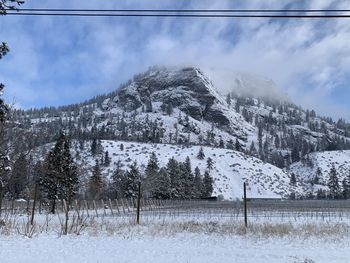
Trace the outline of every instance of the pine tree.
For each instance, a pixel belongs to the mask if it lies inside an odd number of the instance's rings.
[[[152,184],[151,193],[152,198],[161,199],[169,199],[171,196],[171,180],[166,168],[162,167],[156,175]]]
[[[105,153],[104,162],[104,166],[108,166],[107,167],[110,165],[111,159],[109,156],[109,152],[107,150]]]
[[[5,137],[5,122],[8,116],[9,108],[5,103],[2,97],[3,93],[4,85],[0,82],[0,208],[2,204],[2,199],[5,191],[4,190],[7,177],[11,169],[9,165],[9,158],[7,153],[7,149]],[[18,0],[0,0],[0,15],[5,15],[6,13],[5,8],[14,9],[16,8],[16,6],[24,3],[24,1]],[[5,42],[0,42],[0,60],[9,52],[9,48]]]
[[[98,160],[96,160],[93,168],[92,175],[89,179],[89,184],[88,182],[89,188],[89,194],[90,198],[94,200],[98,200],[102,197],[104,190],[104,184],[101,173],[100,165]]]
[[[182,176],[183,182],[182,181],[183,189],[183,196],[188,199],[193,197],[194,180],[194,176],[192,172],[191,162],[189,156],[187,156],[184,163],[182,172]]]
[[[197,157],[199,160],[203,160],[205,156],[204,152],[203,147],[200,147],[199,151],[197,155]]]
[[[211,197],[213,190],[213,183],[214,183],[213,179],[210,175],[208,171],[206,170],[204,174],[203,183],[203,188],[202,197]]]
[[[157,157],[155,152],[152,152],[149,159],[148,163],[146,167],[145,172],[146,177],[155,175],[158,171],[159,169],[159,165]]]
[[[8,188],[10,195],[12,198],[17,199],[24,196],[21,194],[29,183],[29,164],[27,160],[25,155],[22,153],[15,161],[8,183]]]
[[[150,191],[153,187],[155,182],[158,178],[158,174],[159,168],[158,160],[156,155],[155,152],[152,152],[151,154],[145,170],[145,179],[146,177],[145,184],[147,185],[144,187]]]
[[[97,152],[97,139],[94,138],[91,144],[91,154],[94,156],[96,156]]]
[[[200,170],[197,165],[196,169],[195,167],[194,178],[194,198],[200,198],[202,193],[203,193],[203,187],[204,189],[202,174],[201,176]]]
[[[318,167],[318,168],[315,175],[313,179],[313,184],[320,184],[320,180],[322,177],[322,171],[320,167]]]
[[[348,178],[345,177],[342,181],[342,197],[345,199],[349,199],[350,197],[350,183],[348,179]]]
[[[330,197],[333,199],[337,199],[339,196],[340,192],[340,188],[339,181],[336,169],[334,164],[330,170],[329,175],[328,185],[330,193]]]
[[[210,172],[213,168],[214,163],[212,159],[213,158],[208,157],[207,160],[207,167],[209,174]]]
[[[120,198],[125,197],[126,187],[126,177],[125,172],[122,168],[122,165],[121,160],[118,160],[114,171],[112,176],[111,191],[114,199],[115,198]]]
[[[76,166],[70,153],[70,146],[68,141],[64,133],[62,132],[59,137],[56,143],[54,148],[50,151],[45,160],[44,165],[45,175],[41,178],[40,183],[42,190],[46,195],[47,198],[52,201],[51,212],[55,213],[56,198],[68,200],[66,201],[70,202],[72,197],[76,194],[77,187],[78,183],[78,171]]]
[[[169,175],[171,184],[170,195],[171,198],[180,198],[181,187],[180,183],[178,179],[180,172],[179,164],[174,158],[170,158],[168,162],[166,168],[167,172]]]
[[[135,161],[130,165],[130,169],[126,172],[125,179],[125,196],[128,197],[135,197],[137,196],[138,188],[138,182],[140,182],[141,178],[139,169],[136,161]]]
[[[296,186],[296,177],[294,173],[291,173],[290,181],[290,185],[295,186]]]

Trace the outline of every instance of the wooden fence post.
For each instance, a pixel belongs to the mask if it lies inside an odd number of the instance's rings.
[[[77,213],[77,219],[80,220],[80,205],[78,203],[77,199],[75,199],[75,209]]]
[[[101,199],[101,203],[103,208],[104,214],[104,216],[106,216],[106,212],[105,205],[103,199]]]
[[[95,210],[96,216],[97,218],[98,216],[98,214],[95,200],[93,200],[93,205]]]
[[[137,204],[137,214],[136,223],[139,224],[140,222],[140,213],[141,197],[141,182],[138,182],[138,189]]]
[[[84,198],[84,205],[87,213],[87,217],[89,217],[89,208],[86,200]]]
[[[244,222],[246,228],[248,226],[247,211],[247,204],[246,189],[246,183],[245,181],[243,185],[244,199]]]
[[[117,199],[115,199],[116,206],[118,213],[119,216],[120,214],[119,205]]]
[[[114,216],[112,205],[111,199],[109,199],[109,203],[110,209],[112,216]]]
[[[69,211],[67,203],[65,199],[63,199],[63,207],[65,215],[65,218],[64,233],[62,234],[67,235],[68,233],[68,215],[69,217],[68,213]]]
[[[35,185],[34,196],[32,209],[31,220],[31,224],[32,226],[34,222],[34,218],[35,210],[36,202],[37,194],[38,186],[37,184]]]

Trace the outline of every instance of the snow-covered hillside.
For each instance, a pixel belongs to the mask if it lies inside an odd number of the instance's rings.
[[[350,177],[350,151],[328,151],[311,153],[305,160],[292,164],[290,168],[290,173],[294,173],[299,181],[311,183],[315,180],[315,177],[318,177],[319,183],[321,185],[327,185],[329,177],[330,169],[334,166],[337,172],[338,177],[340,184],[345,177]]]
[[[164,144],[152,144],[128,142],[107,140],[103,140],[102,144],[104,151],[108,151],[111,161],[110,167],[102,167],[102,172],[106,179],[110,178],[119,159],[124,165],[123,169],[128,169],[128,167],[135,159],[142,170],[144,169],[152,152],[156,153],[160,166],[166,166],[169,159],[173,157],[177,160],[183,162],[189,155],[193,171],[196,166],[200,168],[202,175],[207,168],[207,158],[210,157],[214,162],[213,168],[210,173],[214,179],[214,191],[213,195],[221,195],[226,199],[231,199],[241,198],[243,194],[243,182],[248,182],[248,197],[276,197],[274,198],[287,197],[290,193],[291,189],[289,175],[279,168],[243,153],[231,150],[209,147],[203,147],[205,157],[202,161],[196,157],[201,146],[183,146]],[[95,163],[95,160],[101,158],[103,154],[99,156],[92,156],[90,149],[90,143],[85,143],[84,150],[80,151],[78,143],[75,141],[72,148],[78,164],[83,172],[83,182],[91,175],[92,167]],[[300,182],[296,188],[296,193],[303,193],[303,188]],[[37,157],[41,156],[42,147],[36,151]],[[46,151],[53,145],[49,144],[44,147]],[[121,150],[121,144],[123,144],[123,150]]]

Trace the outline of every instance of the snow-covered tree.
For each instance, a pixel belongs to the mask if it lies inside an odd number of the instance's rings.
[[[335,166],[333,165],[331,169],[330,168],[329,176],[328,185],[330,193],[330,197],[333,199],[335,199],[339,198],[340,192],[340,188],[338,176]]]
[[[204,190],[203,188],[204,188],[202,175],[201,175],[199,167],[198,166],[195,168],[194,175],[194,182],[193,197],[196,198],[200,198]]]
[[[197,158],[201,160],[203,160],[205,156],[204,152],[203,147],[200,147],[199,151],[197,155]]]
[[[88,194],[89,195],[91,199],[97,200],[101,198],[102,198],[104,191],[104,182],[102,178],[101,172],[100,165],[98,160],[96,160],[93,168],[92,175],[89,179],[89,183]]]
[[[72,197],[76,194],[78,182],[78,171],[73,159],[70,153],[70,147],[69,142],[66,138],[65,134],[62,132],[59,137],[53,149],[49,153],[46,158],[44,163],[45,175],[41,178],[40,183],[42,190],[46,195],[47,198],[52,201],[51,212],[55,214],[56,199],[66,199],[69,203]]]
[[[25,155],[23,153],[19,155],[19,156],[15,161],[12,168],[11,175],[8,181],[8,189],[9,193],[12,198],[17,199],[21,197],[23,197],[23,192],[27,185],[28,187],[29,185],[29,164]]]
[[[202,197],[210,197],[212,195],[213,189],[213,183],[214,183],[213,179],[210,175],[208,171],[206,170],[204,174],[203,183],[203,188]]]
[[[213,158],[208,157],[207,160],[207,167],[209,174],[210,172],[213,168],[214,162],[212,159]]]
[[[136,197],[138,192],[138,181],[139,183],[141,179],[141,175],[139,169],[139,168],[136,161],[131,164],[129,169],[126,173],[125,178],[125,193],[124,193],[126,197]]]
[[[105,151],[104,162],[104,166],[108,166],[107,167],[110,165],[111,159],[109,156],[109,152],[107,151]]]
[[[171,197],[171,180],[166,168],[162,167],[159,171],[154,178],[154,180],[152,183],[151,190],[150,190],[152,198],[161,199],[167,199]]]

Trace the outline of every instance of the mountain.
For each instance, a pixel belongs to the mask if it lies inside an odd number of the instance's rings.
[[[194,151],[198,144],[218,150],[224,159],[230,159],[225,152],[239,152],[254,163],[252,157],[260,159],[260,169],[272,184],[263,184],[270,194],[282,191],[285,196],[287,190],[282,186],[278,190],[274,185],[276,180],[285,183],[289,182],[288,167],[294,168],[293,163],[304,162],[305,158],[313,153],[328,150],[343,150],[350,149],[350,124],[341,119],[335,122],[330,118],[320,117],[312,110],[305,110],[294,104],[283,94],[279,94],[275,85],[271,80],[245,74],[231,74],[232,81],[225,83],[216,80],[214,85],[209,76],[197,68],[167,68],[153,67],[144,73],[137,75],[114,92],[96,97],[83,103],[65,106],[26,110],[14,110],[11,117],[12,127],[9,143],[12,147],[12,156],[54,142],[60,130],[65,130],[70,138],[83,142],[88,142],[94,139],[152,144],[161,144],[172,145],[176,148],[185,146]],[[245,168],[244,176],[255,182],[260,178]],[[230,172],[229,168],[224,168],[220,173],[215,174],[216,180]],[[297,177],[297,181],[307,184],[307,174]],[[239,157],[234,163],[247,167]],[[232,184],[240,185],[244,175]],[[272,96],[262,90],[273,90]],[[270,173],[268,167],[279,170]],[[239,194],[226,194],[231,197],[239,196]]]

